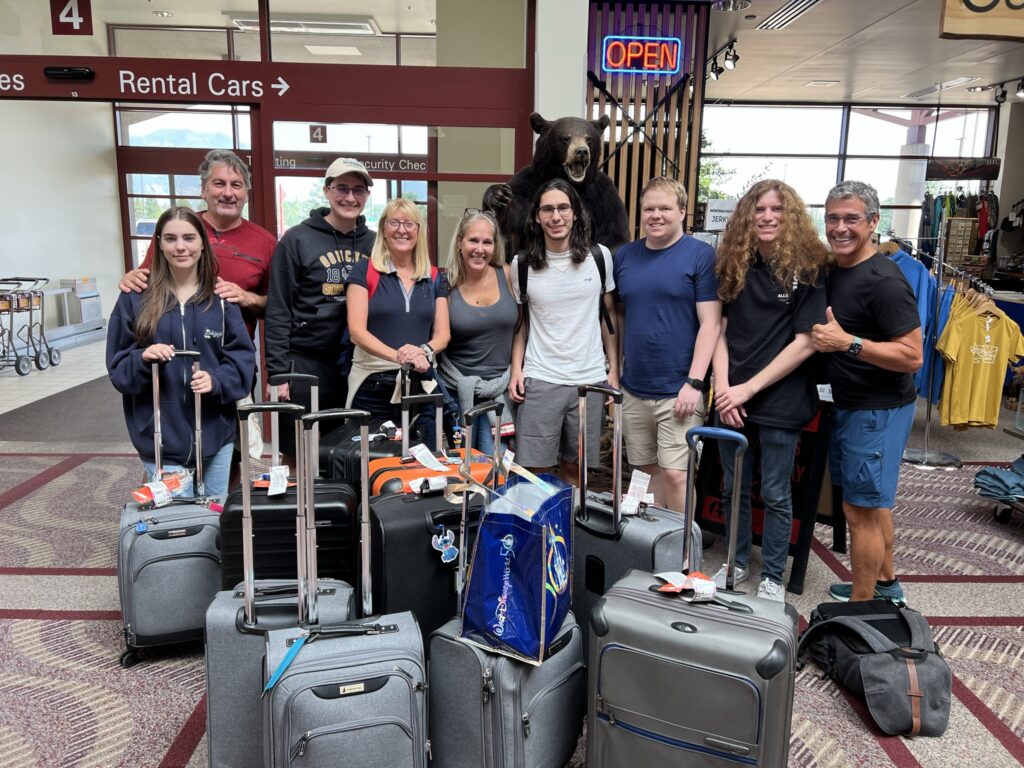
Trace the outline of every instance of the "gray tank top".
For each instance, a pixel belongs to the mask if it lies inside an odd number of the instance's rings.
[[[508,287],[503,270],[497,267],[497,276],[499,287],[499,299],[495,304],[483,307],[469,304],[464,300],[459,289],[455,289],[450,293],[449,310],[451,339],[445,353],[449,360],[465,375],[479,376],[484,379],[492,379],[502,374],[510,366],[513,333],[518,315],[517,305]]]

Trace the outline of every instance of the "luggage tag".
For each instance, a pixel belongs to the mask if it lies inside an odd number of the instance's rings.
[[[152,496],[152,500],[153,506],[158,508],[171,503],[172,494],[166,483],[162,481],[155,481],[150,483],[146,483],[145,487],[149,489]]]
[[[269,485],[267,491],[267,497],[284,494],[287,490],[288,486],[288,467],[285,465],[277,465],[270,467],[269,478]]]
[[[441,553],[441,557],[442,563],[448,563],[452,562],[457,558],[459,550],[454,544],[455,538],[455,532],[447,529],[444,525],[437,526],[441,532],[440,535],[436,534],[432,536],[431,544],[434,549]]]
[[[446,475],[435,475],[435,476],[415,478],[408,480],[407,485],[409,492],[425,496],[440,494],[447,490],[448,478]]]
[[[410,448],[411,455],[423,466],[436,472],[447,475],[448,467],[444,466],[441,462],[427,447],[422,444],[418,444]]]
[[[699,572],[688,575],[677,572],[664,572],[655,574],[655,577],[665,582],[658,588],[659,592],[678,594],[681,599],[688,603],[697,602],[710,602],[714,600],[717,589],[715,583],[704,574]]]
[[[649,474],[635,468],[632,473],[628,490],[622,500],[620,509],[622,515],[637,515],[640,507],[641,503],[647,503],[647,491],[651,477]],[[653,503],[653,497],[650,502]]]

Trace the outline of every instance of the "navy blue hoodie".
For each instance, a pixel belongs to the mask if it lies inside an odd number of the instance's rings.
[[[201,369],[210,372],[213,387],[211,392],[202,396],[203,457],[206,462],[233,439],[238,430],[235,402],[249,394],[255,371],[255,352],[238,306],[214,298],[209,304],[192,301],[166,312],[159,320],[153,343],[167,343],[178,349],[199,350]],[[154,462],[154,431],[151,363],[142,361],[142,354],[147,345],[138,345],[133,333],[134,321],[141,311],[145,293],[121,293],[109,320],[106,356],[108,373],[115,388],[122,393],[125,418],[133,444],[143,461]],[[161,365],[160,382],[161,422],[164,464],[194,465],[194,394],[190,388],[192,359],[177,357]]]

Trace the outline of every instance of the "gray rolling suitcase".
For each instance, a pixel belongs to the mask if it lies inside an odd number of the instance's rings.
[[[265,675],[267,682],[263,703],[263,764],[268,768],[283,768],[287,766],[369,768],[426,768],[429,745],[427,731],[427,682],[422,633],[411,611],[374,617],[370,576],[369,515],[367,470],[368,414],[361,411],[362,417],[361,545],[362,605],[365,619],[352,623],[334,622],[318,613],[315,591],[310,590],[309,627],[270,631],[266,636]],[[318,414],[327,418],[336,413],[353,413],[339,409]],[[300,420],[308,427],[316,413]],[[306,466],[312,477],[313,453]],[[315,585],[315,571],[309,575]]]
[[[209,507],[212,500],[205,498],[202,479],[202,456],[201,395],[195,394],[197,469],[193,481],[194,498],[174,499],[169,505],[158,507],[130,502],[123,507],[119,523],[118,556],[118,588],[126,649],[120,657],[120,664],[127,669],[137,663],[139,649],[202,639],[205,612],[219,587],[220,577],[219,514]],[[160,363],[152,363],[155,461],[157,467],[162,468],[160,397]],[[174,356],[193,359],[193,371],[198,370],[199,352],[178,349]]]
[[[444,768],[562,768],[573,754],[585,713],[586,677],[582,647],[582,631],[570,611],[541,666],[529,665],[461,641],[461,616],[455,617],[430,636],[430,737],[433,767]],[[477,416],[502,407],[495,403],[468,410],[464,417],[466,444],[472,446],[472,424]],[[462,590],[465,580],[464,536],[460,536],[459,603],[461,615]],[[468,505],[463,503],[463,531]]]
[[[580,397],[579,474],[580,503],[574,524],[572,605],[576,616],[585,618],[599,599],[619,579],[633,568],[654,573],[683,570],[685,530],[690,529],[688,549],[689,571],[700,570],[702,559],[702,534],[694,520],[687,527],[685,514],[652,505],[641,505],[637,514],[623,518],[621,513],[622,393],[609,387],[588,385],[578,387]],[[587,492],[586,430],[582,428],[586,422],[587,392],[601,392],[613,399],[613,427],[612,460],[613,489],[611,493],[597,494]],[[584,640],[584,656],[587,651],[586,634]]]
[[[252,768],[262,763],[263,723],[260,701],[266,645],[265,634],[271,630],[296,626],[308,620],[310,599],[306,586],[316,582],[316,609],[320,618],[330,623],[347,621],[354,613],[354,590],[346,582],[331,580],[316,580],[309,577],[309,560],[316,564],[315,509],[307,507],[307,474],[301,471],[297,474],[296,509],[296,553],[298,580],[255,580],[251,486],[243,482],[242,499],[242,541],[244,581],[234,589],[217,593],[206,614],[206,670],[208,755],[210,768]],[[239,408],[241,444],[247,446],[248,414],[268,411],[302,415],[304,407],[289,403],[266,403]],[[242,451],[242,478],[250,477],[248,452]],[[296,420],[296,444],[302,446],[302,424]],[[301,449],[296,458],[300,471],[305,465]],[[348,412],[358,419],[363,412]]]
[[[688,603],[677,596],[656,592],[657,581],[650,572],[632,571],[620,580],[598,602],[590,617],[590,669],[587,747],[587,768],[626,766],[633,768],[660,768],[665,765],[716,768],[739,765],[785,768],[788,758],[794,687],[797,612],[790,606],[732,590],[736,524],[730,525],[728,588],[709,603]],[[738,473],[747,441],[738,433],[716,428],[694,428],[686,436],[692,448],[698,436],[739,441],[736,459]],[[692,479],[687,492],[687,517],[693,513]],[[739,495],[732,498],[732,521],[738,519]],[[690,478],[695,464],[691,453]]]

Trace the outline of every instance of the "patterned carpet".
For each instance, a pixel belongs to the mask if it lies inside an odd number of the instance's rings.
[[[140,475],[137,459],[129,454],[0,453],[0,766],[135,768],[206,765],[202,649],[195,647],[167,651],[127,671],[117,665],[122,646],[115,576],[116,519],[121,502]],[[943,738],[909,740],[881,735],[869,722],[865,708],[809,667],[798,675],[789,765],[813,768],[829,766],[908,767],[982,766],[996,768],[1024,764],[1024,523],[1018,514],[1008,526],[993,521],[992,502],[977,497],[971,486],[975,468],[933,473],[905,466],[897,510],[897,561],[911,604],[926,613],[954,673],[954,706],[949,730]],[[830,552],[829,528],[819,526],[803,595],[787,596],[804,618],[824,598],[828,583],[848,574],[848,557]],[[705,569],[715,569],[722,558],[720,542],[706,554]],[[582,748],[572,764],[583,765]]]

